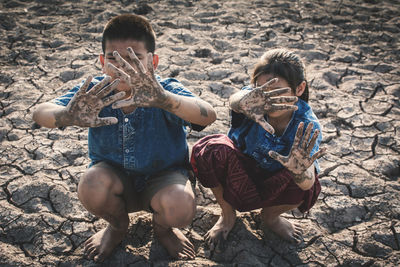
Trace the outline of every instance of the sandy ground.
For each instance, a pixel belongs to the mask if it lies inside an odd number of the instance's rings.
[[[97,264],[82,257],[82,243],[106,223],[89,214],[78,201],[76,192],[77,184],[88,163],[87,150],[87,130],[71,127],[65,130],[38,128],[32,122],[31,115],[35,105],[58,96],[90,74],[101,73],[98,55],[101,51],[101,34],[103,26],[110,17],[122,13],[140,13],[150,19],[158,37],[157,51],[161,59],[158,74],[164,77],[171,76],[180,80],[191,90],[214,105],[218,113],[218,120],[200,133],[190,132],[188,139],[191,145],[202,136],[214,133],[226,133],[229,126],[228,97],[247,83],[253,65],[261,54],[270,48],[286,47],[300,54],[306,62],[311,92],[311,105],[323,125],[323,145],[328,147],[328,153],[321,161],[323,190],[317,203],[308,215],[291,213],[284,216],[304,226],[304,241],[298,246],[289,245],[267,230],[263,232],[258,211],[241,213],[229,238],[229,246],[223,253],[211,253],[202,237],[218,218],[219,209],[208,189],[197,187],[198,211],[194,222],[184,231],[196,246],[197,258],[192,261],[172,261],[166,252],[153,237],[149,213],[132,214],[128,237],[102,266],[400,266],[400,108],[399,104],[400,90],[400,3],[396,1],[361,0],[319,1],[304,0],[244,1],[195,0],[191,1],[99,1],[1,0],[0,5],[0,227],[0,266],[93,266]]]

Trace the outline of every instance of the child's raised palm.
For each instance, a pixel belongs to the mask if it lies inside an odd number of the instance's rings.
[[[120,80],[116,80],[107,86],[105,85],[109,82],[111,77],[107,76],[99,83],[94,86],[91,90],[87,91],[87,90],[93,77],[89,77],[74,96],[63,111],[56,114],[55,117],[55,123],[57,127],[72,125],[84,127],[96,127],[114,124],[119,121],[113,117],[102,118],[98,116],[101,110],[106,106],[113,103],[118,100],[122,99],[125,95],[123,91],[109,97],[105,97],[115,89]]]
[[[147,70],[131,48],[129,46],[128,52],[129,57],[132,62],[132,65],[125,60],[115,50],[113,54],[121,69],[120,69],[109,63],[109,66],[118,77],[129,85],[131,92],[131,98],[114,103],[113,108],[118,108],[130,106],[139,107],[162,107],[166,100],[165,90],[164,90],[155,77],[153,63],[153,55],[148,52],[147,59]]]
[[[282,88],[271,90],[272,85],[279,80],[276,78],[269,81],[263,85],[252,90],[245,94],[239,102],[239,108],[241,113],[242,113],[259,124],[267,131],[271,133],[275,133],[273,127],[265,120],[264,115],[269,112],[273,112],[281,110],[296,110],[297,106],[289,104],[283,104],[297,101],[297,96],[281,96],[282,94],[289,93],[291,89],[289,88]]]
[[[270,157],[278,161],[292,173],[296,176],[302,175],[313,163],[317,159],[324,155],[326,151],[324,148],[317,151],[314,155],[310,157],[310,154],[314,146],[319,133],[318,128],[314,133],[311,138],[311,134],[313,127],[313,123],[309,123],[303,136],[304,123],[302,121],[298,127],[294,141],[290,152],[288,156],[283,156],[278,153],[274,151],[269,152]]]

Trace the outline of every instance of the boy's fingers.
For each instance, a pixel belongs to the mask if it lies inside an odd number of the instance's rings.
[[[279,96],[283,94],[290,93],[291,89],[292,88],[286,87],[284,88],[280,88],[272,90],[267,92],[263,92],[266,97],[274,97]]]
[[[108,63],[108,67],[115,76],[115,77],[121,79],[119,80],[126,82],[124,83],[130,84],[130,76],[126,73],[113,65],[114,64]]]
[[[305,133],[303,137],[303,140],[301,144],[301,148],[304,150],[305,150],[308,143],[310,139],[311,133],[313,128],[313,124],[311,121],[307,126]]]
[[[114,103],[113,102],[112,108],[115,109],[116,109],[129,106],[133,105],[133,101],[132,99],[128,99],[126,100],[121,100]]]
[[[95,127],[105,126],[109,125],[116,124],[118,123],[118,119],[114,117],[107,117],[103,118],[99,118],[96,120]]]
[[[100,90],[98,90],[97,95],[100,98],[102,98],[106,96],[112,92],[118,85],[120,81],[119,79],[116,79],[108,85]]]
[[[87,89],[89,86],[93,78],[94,77],[90,75],[85,81],[75,95],[81,95],[86,93]]]
[[[123,59],[117,51],[114,51],[113,54],[120,67],[125,71],[128,75],[133,76],[137,73],[135,69],[124,59]]]
[[[94,95],[96,94],[103,89],[106,84],[111,80],[111,77],[107,75],[108,76],[106,76],[89,91],[88,94]]]
[[[117,101],[123,99],[121,98],[125,97],[126,93],[124,92],[120,92],[116,94],[109,97],[105,99],[104,99],[103,103],[103,107],[107,106]]]
[[[148,58],[147,63],[147,69],[150,73],[152,77],[154,74],[153,58],[153,54],[152,53],[148,53],[147,56],[148,57],[147,60]]]
[[[146,73],[145,67],[144,67],[142,63],[136,55],[132,48],[130,47],[127,48],[128,52],[128,55],[134,64],[140,71],[142,73]]]

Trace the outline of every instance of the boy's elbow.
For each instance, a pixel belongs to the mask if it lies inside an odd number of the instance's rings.
[[[207,126],[211,124],[216,121],[217,115],[216,116],[216,111],[210,105],[210,107],[207,111],[206,116],[203,116],[203,122],[200,124],[203,126]]]
[[[32,120],[38,124],[40,125],[40,111],[39,107],[36,107],[33,112],[32,115]]]
[[[50,113],[49,109],[49,105],[52,105],[47,103],[43,103],[41,104],[40,104],[33,110],[32,115],[32,120],[39,125],[43,127],[50,128],[54,128],[55,126],[52,122]]]

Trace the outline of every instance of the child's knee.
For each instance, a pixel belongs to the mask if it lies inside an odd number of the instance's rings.
[[[183,190],[172,190],[165,194],[160,198],[160,206],[162,210],[161,214],[164,214],[165,220],[170,226],[177,227],[184,227],[190,224],[195,216],[196,208],[195,200],[193,196],[187,192]]]
[[[102,169],[98,168],[89,168],[80,180],[78,186],[78,197],[82,203],[88,210],[92,212],[104,206],[106,203],[110,193],[114,191],[115,182],[110,175]]]

